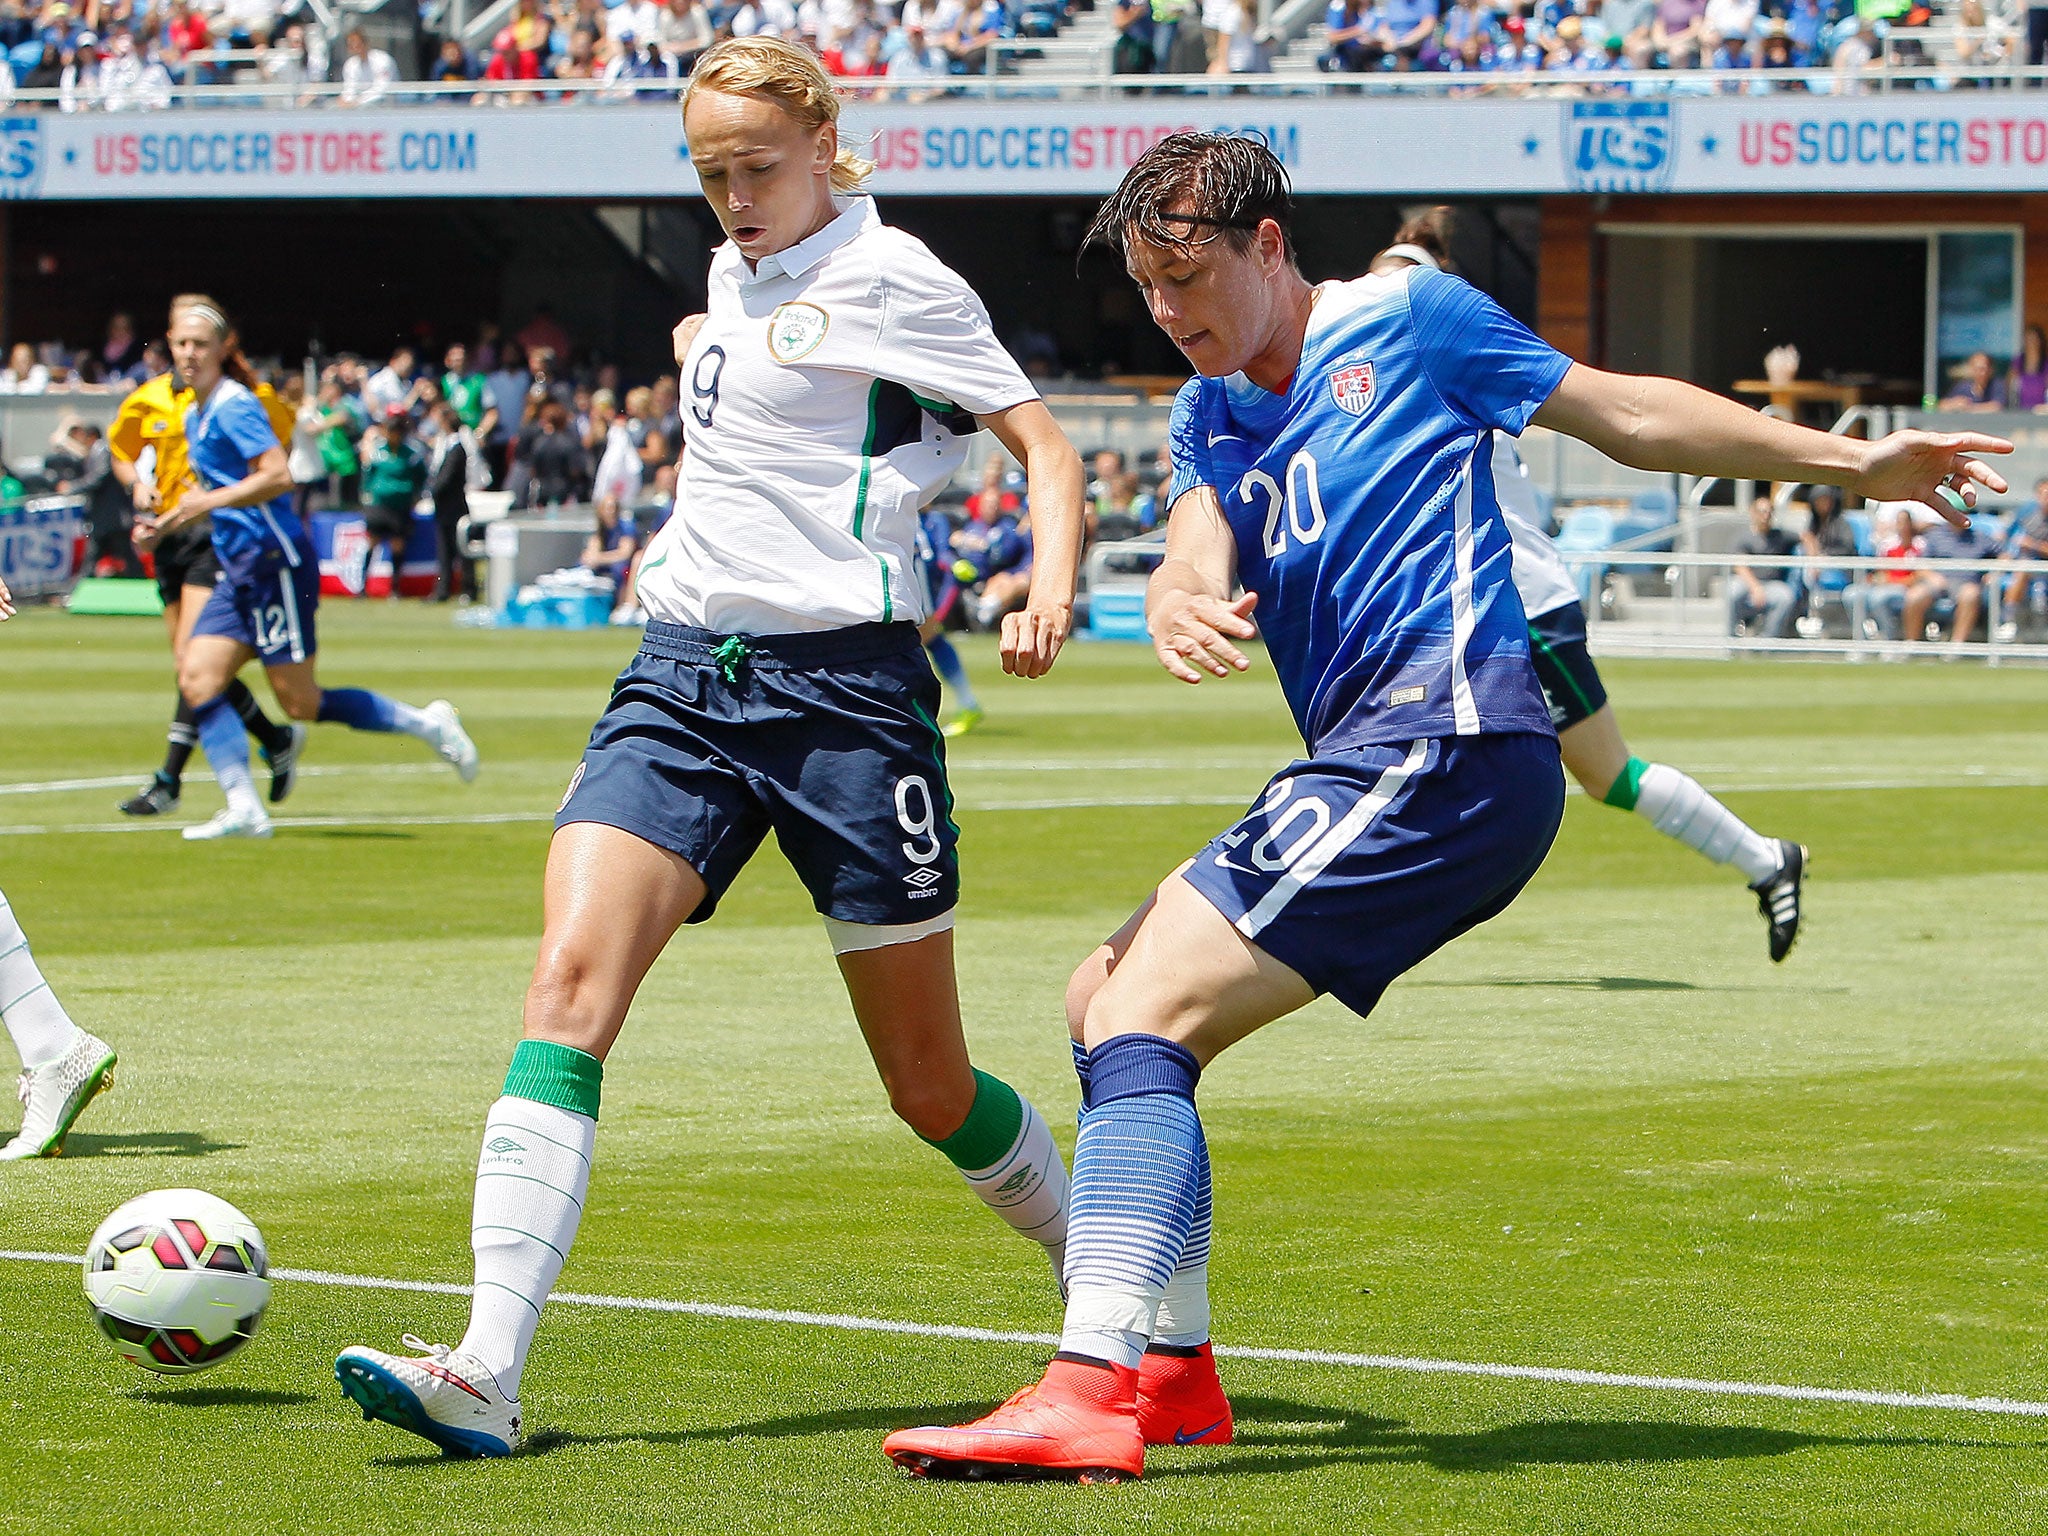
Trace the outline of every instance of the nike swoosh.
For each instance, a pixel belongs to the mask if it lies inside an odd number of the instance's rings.
[[[1208,438],[1208,446],[1212,447],[1222,442],[1229,441],[1243,441],[1235,434],[1211,434]]]
[[[1219,852],[1213,857],[1213,862],[1219,867],[1250,876],[1256,872],[1242,866],[1231,862],[1225,854]]]
[[[1221,1426],[1224,1421],[1219,1419],[1210,1425],[1191,1433],[1180,1431],[1176,1431],[1173,1438],[1173,1444],[1184,1445],[1194,1443]]]
[[[1008,1429],[995,1429],[975,1429],[968,1432],[984,1436],[1028,1440],[1046,1440],[1048,1436],[1042,1433]]]

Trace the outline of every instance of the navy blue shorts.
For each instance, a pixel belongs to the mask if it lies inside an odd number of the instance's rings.
[[[216,585],[193,630],[194,635],[220,635],[252,648],[266,667],[310,660],[317,652],[315,617],[319,598],[319,567],[309,547],[294,546],[295,565],[278,548],[272,545],[253,558],[223,566]]]
[[[1542,864],[1562,819],[1564,781],[1556,740],[1547,735],[1529,733],[1421,739],[1405,746],[1363,746],[1295,763],[1272,780],[1259,804],[1233,827],[1211,842],[1183,874],[1248,940],[1360,1014],[1369,1014],[1388,985],[1445,943],[1503,911]]]
[[[590,821],[618,828],[683,857],[705,881],[709,895],[688,920],[704,921],[771,830],[823,916],[849,923],[892,926],[920,923],[951,911],[958,896],[957,838],[937,716],[941,691],[912,624],[867,624],[823,633],[745,637],[745,659],[734,657],[731,638],[678,624],[650,623],[639,651],[618,678],[558,812],[555,827]]]
[[[1532,662],[1555,728],[1562,731],[1596,714],[1608,702],[1604,687],[1587,648],[1587,630],[1583,609],[1574,601],[1528,620]]]

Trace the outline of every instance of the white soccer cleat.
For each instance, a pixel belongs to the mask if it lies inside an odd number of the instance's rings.
[[[74,1122],[94,1097],[111,1087],[117,1055],[107,1043],[81,1030],[71,1050],[54,1062],[20,1073],[19,1095],[25,1108],[20,1132],[0,1149],[0,1161],[58,1156]]]
[[[272,822],[260,806],[252,804],[242,808],[226,807],[203,824],[184,828],[181,836],[186,840],[215,840],[229,838],[269,838],[272,834]]]
[[[415,1357],[394,1356],[363,1346],[350,1346],[336,1359],[335,1374],[345,1396],[362,1408],[365,1418],[383,1421],[425,1438],[450,1455],[466,1457],[510,1456],[518,1449],[522,1411],[517,1400],[505,1397],[492,1373],[474,1358],[405,1334],[401,1343],[422,1354]]]
[[[421,712],[432,720],[438,733],[435,749],[442,759],[454,767],[463,782],[474,782],[480,767],[480,756],[472,741],[460,724],[458,711],[448,700],[434,700]]]

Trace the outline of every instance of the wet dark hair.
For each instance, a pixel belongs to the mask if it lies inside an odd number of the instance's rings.
[[[1249,250],[1262,223],[1270,218],[1279,228],[1288,262],[1296,260],[1291,231],[1293,204],[1286,168],[1261,139],[1202,132],[1183,132],[1161,139],[1132,166],[1113,195],[1102,204],[1083,241],[1083,250],[1098,241],[1123,252],[1131,239],[1190,252],[1222,236],[1238,252]]]

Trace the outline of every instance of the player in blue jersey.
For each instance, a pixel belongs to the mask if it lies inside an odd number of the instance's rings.
[[[137,523],[141,546],[210,514],[213,550],[222,574],[179,659],[179,687],[194,712],[199,739],[228,804],[206,824],[185,829],[185,838],[267,837],[271,823],[253,788],[244,726],[226,696],[229,684],[248,660],[261,659],[280,705],[294,721],[336,721],[361,730],[408,733],[429,745],[468,782],[477,774],[477,753],[446,700],[420,709],[363,689],[321,689],[315,670],[318,563],[302,524],[291,508],[292,485],[283,447],[253,389],[254,382],[223,308],[205,295],[189,294],[173,299],[168,337],[175,365],[195,393],[184,424],[194,485],[165,516]]]
[[[1148,590],[1147,622],[1161,664],[1188,683],[1245,670],[1254,616],[1307,747],[1247,815],[1180,868],[1076,974],[1068,995],[1083,1108],[1070,1189],[1065,1328],[1044,1379],[972,1425],[899,1431],[883,1447],[903,1467],[929,1475],[1117,1479],[1141,1473],[1145,1443],[1219,1443],[1232,1429],[1208,1342],[1209,1165],[1193,1094],[1202,1069],[1229,1046],[1327,991],[1361,1014],[1422,957],[1505,908],[1543,860],[1560,819],[1564,777],[1511,575],[1512,549],[1493,499],[1490,435],[1540,421],[1641,469],[1840,484],[1874,497],[1931,503],[1945,485],[1963,502],[2004,481],[1967,453],[2011,448],[1981,434],[1896,433],[1874,444],[1801,429],[1672,380],[1623,377],[1572,363],[1458,278],[1425,269],[1312,287],[1294,264],[1285,171],[1255,140],[1180,133],[1142,156],[1098,216],[1093,233],[1118,243],[1154,317],[1198,370],[1174,408],[1168,551]]]

